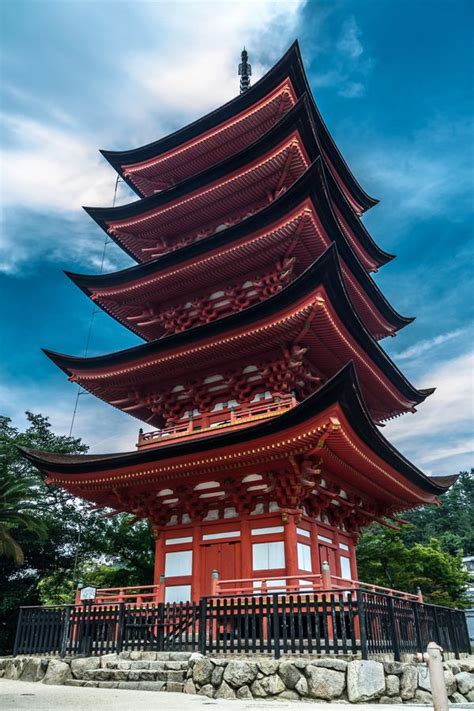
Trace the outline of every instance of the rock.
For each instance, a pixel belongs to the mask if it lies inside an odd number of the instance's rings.
[[[109,681],[99,681],[97,685],[100,688],[109,688],[107,689],[113,688],[117,688],[119,682]]]
[[[313,665],[309,665],[306,670],[309,696],[320,699],[330,700],[338,697],[343,693],[345,686],[345,675],[341,672],[326,668],[317,667]]]
[[[211,662],[212,662],[214,666],[221,666],[225,667],[227,665],[228,661],[228,660],[225,659],[211,658]]]
[[[44,677],[42,683],[49,685],[62,685],[68,679],[72,678],[71,667],[65,662],[53,659],[49,663]]]
[[[0,670],[5,670],[5,668],[7,664],[10,660],[10,658],[6,657],[2,657],[4,658],[0,658]]]
[[[224,673],[224,668],[221,666],[215,666],[212,672],[211,678],[211,682],[215,687],[219,687],[222,681]],[[222,697],[225,698],[227,697]]]
[[[250,689],[247,684],[237,689],[237,690],[236,694],[238,699],[249,699],[253,698]]]
[[[235,691],[228,685],[226,681],[222,681],[222,682],[215,695],[215,698],[230,699],[235,699],[236,695]]]
[[[408,700],[413,698],[418,684],[418,669],[414,666],[410,665],[405,667],[402,674],[401,679],[401,691],[400,695],[403,700]]]
[[[396,661],[391,661],[387,662],[383,662],[384,669],[386,674],[391,675],[401,675],[403,672],[406,665],[400,662]]]
[[[457,684],[458,690],[460,693],[466,696],[471,692],[474,691],[474,674],[464,671],[455,676],[455,680]]]
[[[366,660],[356,660],[349,663],[347,669],[347,685],[349,702],[358,702],[367,701],[378,698],[384,694],[386,686],[383,664],[379,662]]]
[[[466,701],[466,697],[462,695],[462,694],[458,692],[454,692],[449,698],[449,700],[453,703],[458,703],[458,704],[467,702]]]
[[[268,695],[271,696],[277,695],[285,691],[286,687],[282,680],[278,674],[273,674],[263,678],[260,682],[261,685]]]
[[[474,691],[473,691],[466,693],[466,697],[469,702],[474,702]]]
[[[301,675],[299,680],[298,681],[295,686],[295,691],[297,691],[299,695],[304,697],[308,696],[309,691],[308,690],[308,683],[305,677]]]
[[[142,670],[149,669],[150,667],[150,661],[142,660],[132,660],[130,663],[130,669],[135,670]]]
[[[184,688],[184,684],[182,682],[178,682],[168,681],[166,684],[166,691],[169,692],[178,693],[182,693]]]
[[[380,705],[381,704],[400,704],[400,706],[403,702],[400,696],[391,696],[393,697],[386,696],[382,696],[379,700]]]
[[[431,691],[431,685],[428,666],[426,665],[420,665],[418,668],[418,685],[422,690]]]
[[[296,685],[302,676],[294,664],[288,661],[280,662],[278,672],[285,685],[289,689],[295,689]]]
[[[257,668],[256,664],[252,664],[244,661],[230,661],[224,672],[224,680],[234,688],[238,688],[242,686],[251,683],[256,678],[257,672]]]
[[[23,681],[38,682],[44,677],[48,664],[48,660],[39,658],[30,658],[26,659],[22,668],[20,679]]]
[[[195,662],[193,669],[193,681],[197,684],[201,686],[206,685],[210,683],[213,669],[213,665],[209,659],[205,657],[202,657]]]
[[[290,690],[285,690],[285,691],[279,694],[279,698],[281,698],[289,700],[299,700],[300,697],[296,691]]]
[[[430,692],[424,690],[418,689],[415,694],[415,703],[417,702],[425,704],[431,704],[432,702],[432,696]]]
[[[196,687],[193,682],[191,678],[188,678],[185,683],[183,689],[184,693],[189,694],[193,694],[193,695],[197,693]]]
[[[118,662],[120,658],[117,654],[107,654],[100,657],[100,667],[102,668],[106,668],[108,663],[113,663]],[[131,656],[136,654],[138,653],[134,652],[130,652],[130,658],[132,659],[136,658]]]
[[[275,674],[279,666],[279,662],[274,660],[258,660],[257,665],[258,669],[265,675]]]
[[[76,679],[67,679],[64,684],[64,685],[69,686],[80,687],[85,685],[86,684],[86,680]]]
[[[203,654],[197,652],[193,652],[190,656],[189,658],[189,662],[193,662],[193,663],[205,657],[204,656]]]
[[[146,663],[149,665],[149,669],[159,671],[164,671],[165,667],[168,663],[169,662],[161,661],[151,661]],[[129,667],[123,667],[128,669],[132,668],[131,666],[131,662],[128,663]]]
[[[21,659],[9,659],[6,664],[4,678],[8,679],[17,680],[21,675],[23,668],[25,660]]]
[[[400,678],[395,675],[390,674],[386,676],[386,692],[387,696],[398,696],[400,692]]]
[[[448,696],[456,692],[457,687],[457,683],[454,675],[451,670],[445,670],[444,673],[445,682]]]
[[[474,673],[474,659],[472,656],[468,659],[462,659],[456,660],[461,670],[461,672],[465,672]]]
[[[443,668],[451,671],[454,675],[458,674],[462,671],[459,665],[457,660],[448,660],[443,664]]]
[[[198,692],[199,695],[202,695],[210,698],[214,698],[215,691],[213,686],[210,684],[205,684]]]
[[[347,661],[334,658],[322,658],[311,662],[312,666],[327,668],[337,671],[345,672],[348,665]]]
[[[256,679],[251,685],[251,692],[253,697],[260,698],[264,698],[268,695],[267,694],[265,690],[261,684],[260,680]]]
[[[98,657],[88,657],[86,658],[75,658],[71,660],[71,667],[72,675],[77,679],[82,679],[85,670],[96,670],[100,668],[101,663],[101,659]],[[125,662],[121,662],[122,665]]]
[[[192,655],[188,652],[171,652],[169,656],[170,660],[173,661],[178,661],[182,662],[184,661],[188,661]],[[155,658],[157,658],[156,655]]]
[[[181,670],[181,662],[177,661],[171,661],[167,662],[164,662],[165,668],[165,669],[170,670]],[[151,666],[152,661],[149,665]]]

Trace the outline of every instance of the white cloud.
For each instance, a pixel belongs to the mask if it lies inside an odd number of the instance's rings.
[[[343,22],[339,37],[335,43],[327,48],[330,59],[331,70],[313,76],[313,83],[317,88],[336,87],[338,95],[347,98],[358,98],[364,95],[366,87],[366,82],[373,68],[373,60],[365,54],[362,42],[362,32],[353,15]]]
[[[435,392],[423,403],[417,407],[418,412],[414,415],[409,414],[389,422],[383,432],[397,447],[422,468],[428,462],[435,473],[456,473],[465,463],[467,454],[472,466],[474,459],[473,423],[474,419],[474,349],[436,364],[417,385],[419,388],[436,387]]]
[[[144,22],[148,32],[154,32],[157,40],[146,49],[123,45],[115,60],[115,82],[104,81],[99,100],[107,103],[107,110],[115,121],[86,131],[79,115],[71,116],[61,107],[54,106],[47,98],[28,94],[20,88],[6,86],[7,93],[15,98],[26,112],[4,113],[1,188],[3,219],[0,270],[12,275],[39,258],[61,261],[72,256],[85,263],[97,262],[97,251],[92,239],[76,240],[73,246],[62,237],[50,235],[41,244],[25,231],[20,233],[12,229],[12,215],[15,210],[28,210],[35,214],[45,236],[45,226],[54,214],[75,222],[75,231],[93,228],[88,217],[81,215],[80,205],[111,205],[116,174],[100,156],[98,148],[130,148],[153,140],[209,110],[216,108],[238,92],[237,64],[244,41],[248,45],[255,81],[296,37],[296,28],[305,0],[260,0],[255,4],[229,2],[137,3],[134,8],[137,25]],[[262,46],[271,48],[267,64],[258,64],[257,53]],[[130,194],[122,190],[118,202],[130,201]],[[32,119],[29,114],[34,111],[42,117]]]
[[[433,348],[437,347],[457,338],[465,333],[467,329],[456,329],[456,330],[437,336],[433,338],[424,340],[419,342],[414,345],[409,347],[402,351],[393,355],[395,360],[401,360],[414,359],[428,352],[432,351]]]
[[[363,53],[364,49],[361,40],[361,32],[353,15],[343,23],[341,34],[336,46],[339,51],[353,60],[358,58]]]
[[[371,140],[367,143],[368,149],[361,156],[361,171],[371,178],[371,190],[381,198],[385,206],[399,219],[402,213],[404,217],[441,215],[445,217],[450,214],[457,217],[462,201],[471,199],[473,183],[471,149],[473,124],[472,120],[460,119],[454,122],[439,114],[431,121],[403,139],[389,140],[381,138],[377,143],[371,130]],[[361,126],[356,126],[359,140],[361,136]]]

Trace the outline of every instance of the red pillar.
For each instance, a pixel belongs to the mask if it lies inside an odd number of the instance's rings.
[[[241,520],[241,573],[238,577],[244,578],[244,579],[253,577],[253,565],[252,546],[250,524],[247,514],[243,514]],[[246,582],[245,584],[246,588],[248,585]]]
[[[198,602],[201,596],[201,564],[200,560],[201,548],[201,527],[199,523],[193,527],[192,562],[192,587],[191,594],[192,600]]]
[[[285,550],[285,560],[286,574],[289,576],[298,576],[297,541],[296,522],[295,515],[290,513],[286,514],[284,513],[282,517],[285,524],[284,542]],[[297,580],[292,580],[288,582],[292,585],[297,584]]]
[[[164,573],[165,559],[165,539],[164,532],[158,530],[154,530],[155,544],[154,576],[153,583],[154,585],[158,585],[160,581],[160,576]]]

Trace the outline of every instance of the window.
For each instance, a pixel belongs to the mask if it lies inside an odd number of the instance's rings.
[[[327,537],[322,535],[318,535],[318,540],[322,541],[323,542],[331,544],[333,543],[332,539],[331,539]]]
[[[311,554],[311,547],[305,544],[297,542],[298,564],[298,568],[301,570],[312,571]]]
[[[282,533],[284,532],[284,527],[282,526],[276,526],[272,527],[260,528],[252,529],[252,536],[265,535],[269,534]]]
[[[192,574],[192,552],[190,549],[189,551],[185,551],[166,553],[165,560],[165,577],[174,577],[190,575]]]
[[[351,569],[350,558],[349,558],[345,556],[340,556],[341,577],[344,579],[348,580],[352,579]]]
[[[227,538],[233,538],[240,537],[240,531],[226,531],[224,532],[205,534],[202,536],[203,540],[217,540]]]
[[[310,538],[310,533],[308,530],[296,527],[298,528],[296,530],[298,535],[308,538]]]
[[[274,579],[272,580],[265,581],[267,592],[285,592],[286,586],[286,580],[278,580]],[[260,593],[263,585],[262,581],[253,581],[253,588],[255,593]]]
[[[191,585],[179,585],[175,586],[166,586],[165,591],[165,603],[185,602],[190,601],[191,597]]]
[[[171,538],[167,539],[166,541],[166,545],[175,545],[187,543],[192,543],[194,537],[190,536],[189,537]]]
[[[278,542],[274,542],[253,544],[252,548],[253,556],[253,570],[263,570],[285,568],[285,563],[284,544],[282,540]]]

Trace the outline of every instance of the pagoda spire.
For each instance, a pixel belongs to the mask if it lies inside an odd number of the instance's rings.
[[[238,67],[238,74],[240,77],[240,94],[242,94],[250,88],[250,77],[252,73],[251,66],[248,62],[248,54],[244,46],[241,55],[241,62]]]

